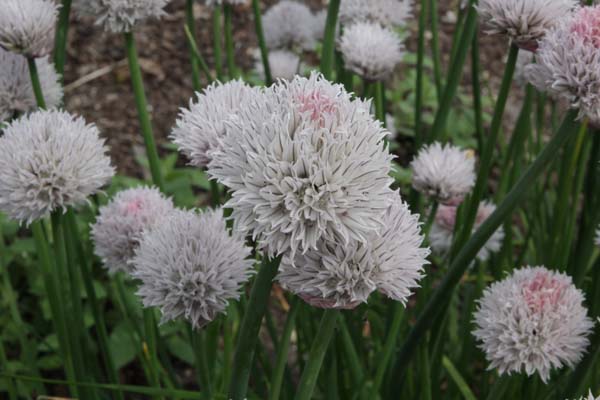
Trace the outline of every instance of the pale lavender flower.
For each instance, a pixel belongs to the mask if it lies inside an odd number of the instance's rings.
[[[547,30],[551,28],[562,18],[573,10],[579,3],[575,0],[480,0],[477,6],[478,13],[482,22],[487,29],[487,33],[506,35],[518,45],[527,50],[535,51],[538,40],[543,38]]]
[[[108,183],[114,174],[114,170],[106,153],[107,149],[95,125],[88,124],[82,119],[62,111],[39,111],[12,122],[4,129],[4,136],[0,137],[0,210],[13,219],[28,223],[46,216],[53,211],[85,203],[90,195],[98,192],[102,186]]]
[[[156,188],[141,187],[124,190],[120,192],[106,205],[100,208],[98,217],[91,229],[91,234],[95,248],[95,254],[100,257],[111,274],[119,271],[130,272],[132,268],[129,262],[133,257],[135,250],[138,246],[143,233],[148,230],[175,210],[172,200],[166,197]]]
[[[350,24],[358,22],[368,22],[377,23],[386,27],[393,27],[404,26],[407,20],[411,17],[412,9],[412,0],[342,0],[340,7],[339,14],[340,21],[344,26]]]
[[[560,19],[554,28],[549,30],[542,41],[536,54],[536,63],[528,66],[526,70],[532,84],[540,90],[549,92],[551,96],[565,98],[573,108],[579,109],[581,117],[586,116],[594,123],[600,123],[600,31],[598,27],[600,23],[600,6],[580,8],[569,16]]]
[[[452,205],[440,205],[438,209],[429,234],[429,239],[431,247],[436,253],[443,255],[449,251],[452,245],[454,228],[456,220],[457,207]],[[505,235],[503,227],[499,227],[492,235],[478,253],[476,258],[481,261],[485,261],[489,258],[491,254],[499,251],[501,247]],[[481,225],[496,209],[495,205],[486,201],[480,202],[473,229],[474,233]]]
[[[251,248],[246,246],[244,237],[235,233],[230,236],[221,209],[201,213],[178,210],[168,215],[163,221],[144,234],[132,260],[133,269],[132,276],[141,281],[137,294],[141,297],[144,307],[160,307],[162,314],[161,323],[183,317],[189,321],[196,330],[211,322],[218,314],[225,312],[228,302],[239,298],[240,292],[252,273],[253,260],[248,258],[251,253]]]
[[[314,17],[310,9],[305,5],[299,2],[290,0],[283,0],[273,5],[262,17],[265,40],[269,48],[273,49],[284,48],[291,49],[298,48],[304,50],[313,50],[316,45],[316,41],[314,31]]]
[[[54,36],[56,21],[58,13],[58,7],[53,0],[3,0],[0,9],[0,47],[12,52],[22,54],[28,57],[42,57],[48,55],[52,50],[54,43]]]
[[[273,50],[268,53],[268,58],[272,79],[281,79],[292,80],[299,70],[300,66],[300,57],[291,51],[283,50]],[[265,79],[264,66],[261,59],[257,59],[255,68],[258,74],[263,80]]]
[[[26,113],[37,109],[37,104],[31,83],[31,79],[27,61],[24,56],[6,51],[0,48],[0,122],[13,117],[16,114]],[[35,60],[42,90],[47,108],[54,108],[60,104],[63,95],[63,91],[59,76],[56,71],[53,65],[46,56]]]
[[[357,22],[344,28],[343,34],[339,40],[339,49],[342,54],[345,67],[349,70],[354,72],[365,79],[371,81],[377,81],[382,80],[388,77],[402,60],[404,47],[397,33],[390,29],[377,24],[366,22]]]
[[[585,295],[574,286],[571,277],[559,272],[549,270],[543,267],[525,267],[515,271],[504,280],[494,283],[486,289],[474,315],[476,328],[473,333],[490,363],[488,369],[497,369],[500,374],[524,371],[529,377],[537,372],[544,383],[548,381],[552,369],[558,369],[565,365],[572,367],[581,359],[589,342],[588,337],[594,325],[593,321],[587,316],[587,311],[583,304]]]
[[[117,33],[130,32],[140,23],[148,19],[158,19],[165,15],[164,8],[171,0],[75,0],[74,7],[81,13],[93,16],[96,20],[96,24],[103,26],[105,31]]]
[[[312,21],[313,29],[313,37],[317,40],[323,40],[326,26],[327,13],[327,9],[323,9],[314,14]]]
[[[211,161],[211,152],[219,148],[221,139],[226,135],[226,120],[235,117],[240,110],[241,105],[246,101],[261,94],[259,89],[253,89],[241,80],[235,80],[224,84],[218,82],[209,86],[200,93],[196,93],[196,102],[190,101],[189,109],[182,109],[170,137],[183,153],[191,160],[191,164],[200,167],[205,167]]]
[[[405,304],[413,289],[419,286],[417,282],[423,277],[423,266],[428,263],[426,259],[430,250],[422,247],[423,237],[420,232],[418,215],[411,214],[406,204],[396,195],[396,199],[385,215],[385,225],[380,231],[373,235],[367,243],[353,241],[348,244],[323,241],[319,243],[317,249],[293,256],[288,253],[283,257],[277,279],[282,287],[296,294],[313,306],[324,308],[340,308],[351,309],[366,301],[371,293],[376,290],[395,300]]]
[[[472,189],[475,183],[475,158],[472,151],[462,149],[456,146],[436,142],[422,148],[410,165],[413,173],[412,178],[412,187],[421,193],[434,198],[444,204],[459,204],[462,200]]]
[[[242,111],[240,117],[227,122],[227,134],[219,151],[214,152],[208,171],[210,175],[231,189],[232,197],[226,205],[231,208],[237,229],[251,233],[271,255],[280,254],[288,250],[305,252],[317,248],[317,244],[324,240],[347,244],[353,241],[366,243],[371,235],[381,229],[384,214],[391,202],[389,187],[392,181],[389,175],[392,157],[384,145],[383,138],[387,133],[369,113],[370,103],[352,97],[341,85],[328,82],[321,75],[313,73],[309,78],[297,76],[290,82],[281,81],[267,90],[265,95],[247,104]]]

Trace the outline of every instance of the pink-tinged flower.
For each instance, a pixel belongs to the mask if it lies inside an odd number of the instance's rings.
[[[399,35],[390,28],[386,28],[376,23],[364,22],[358,22],[344,27],[343,33],[339,41],[339,49],[342,54],[345,67],[349,70],[370,81],[377,81],[385,79],[393,72],[395,68],[402,60],[404,47],[400,39]]]
[[[317,249],[293,256],[290,252],[284,255],[277,278],[283,288],[296,294],[309,304],[321,308],[332,308],[351,309],[366,301],[371,293],[376,290],[393,299],[405,304],[413,289],[418,287],[418,282],[423,276],[423,266],[428,263],[426,259],[430,250],[422,247],[423,237],[420,232],[418,215],[411,214],[406,204],[401,201],[399,196],[395,194],[395,201],[385,214],[385,226],[365,243],[354,241],[348,244],[323,241],[319,243]]]
[[[551,369],[558,369],[565,365],[572,367],[581,359],[589,342],[588,337],[594,325],[593,321],[587,316],[587,309],[583,306],[584,294],[575,287],[570,276],[541,267],[526,267],[515,271],[510,277],[495,283],[486,289],[474,316],[476,328],[473,333],[490,363],[489,369],[497,369],[500,374],[524,371],[528,375],[538,374],[545,383],[549,380]]]
[[[383,139],[387,133],[370,114],[370,103],[355,98],[340,85],[331,83],[318,74],[314,74],[309,78],[297,76],[291,81],[280,81],[268,89],[262,97],[256,97],[245,105],[237,118],[226,121],[227,133],[219,150],[214,152],[207,172],[230,189],[232,196],[226,206],[232,209],[236,228],[253,235],[270,255],[282,254],[288,250],[304,253],[324,241],[347,244],[353,241],[366,243],[371,235],[381,229],[385,212],[392,202],[389,173],[393,157],[384,145]]]
[[[536,63],[529,65],[526,69],[528,78],[539,90],[546,91],[554,97],[566,99],[573,108],[579,109],[581,117],[587,117],[595,124],[600,123],[600,30],[597,26],[600,22],[600,6],[581,7],[571,14],[560,19],[554,28],[550,29],[540,44],[539,48],[536,54]]]
[[[437,253],[443,255],[449,251],[452,245],[454,228],[456,223],[457,206],[449,205],[440,205],[438,209],[429,235],[429,239],[432,249]],[[505,235],[503,227],[499,227],[492,235],[478,253],[477,258],[481,261],[485,261],[489,258],[491,254],[500,250]],[[486,201],[482,201],[479,206],[473,229],[474,233],[481,225],[496,209],[495,205]]]
[[[432,197],[444,204],[459,204],[466,194],[470,192],[475,183],[475,158],[473,152],[449,144],[443,145],[439,141],[421,149],[410,165],[413,173],[412,180],[412,186],[419,192]]]
[[[543,38],[547,30],[551,28],[562,18],[573,10],[579,3],[575,0],[480,0],[477,6],[478,13],[482,22],[490,34],[502,34],[507,36],[523,49],[532,51],[536,50],[538,40]]]
[[[150,229],[159,221],[175,210],[172,200],[167,198],[154,188],[141,187],[121,191],[106,205],[100,208],[98,217],[91,230],[91,234],[95,248],[95,254],[101,258],[106,268],[112,273],[119,271],[131,272],[132,267],[129,262],[132,258],[144,232]]]

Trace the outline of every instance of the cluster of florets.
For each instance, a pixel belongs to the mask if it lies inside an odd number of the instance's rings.
[[[386,27],[392,28],[404,26],[412,13],[412,0],[371,0],[367,1],[361,0],[342,0],[339,12],[340,23],[344,26],[350,25],[356,22],[364,21],[379,24]]]
[[[31,81],[27,60],[24,56],[6,51],[0,47],[0,122],[37,109],[37,105]],[[57,73],[53,65],[46,56],[35,60],[41,87],[47,108],[53,108],[57,106],[62,102],[63,90],[60,81],[60,77]]]
[[[429,239],[432,249],[437,253],[443,255],[447,253],[451,248],[453,241],[458,209],[458,205],[440,205],[436,213],[429,235]],[[478,252],[477,257],[480,261],[485,261],[494,253],[500,250],[505,235],[503,227],[499,227],[492,235],[485,244]],[[482,201],[478,208],[473,230],[474,233],[483,223],[496,209],[495,205],[486,201]]]
[[[507,36],[522,48],[533,51],[537,48],[539,40],[543,38],[547,31],[556,25],[558,21],[573,10],[579,3],[575,0],[480,0],[477,6],[478,13],[482,22],[490,34],[502,34]]]
[[[527,74],[532,84],[542,91],[546,91],[553,96],[567,99],[573,108],[579,109],[581,117],[587,117],[595,124],[600,123],[600,31],[598,27],[600,23],[600,6],[581,7],[571,14],[560,19],[552,29],[548,30],[545,36],[540,42],[536,55],[536,63],[527,66]]]
[[[105,31],[119,33],[132,31],[138,24],[148,19],[155,18],[159,18],[165,15],[164,7],[168,4],[170,0],[80,0],[75,2],[76,9],[81,13],[93,16],[96,20],[96,24],[103,26]]]
[[[594,325],[583,305],[584,299],[582,292],[575,287],[570,276],[541,267],[526,267],[515,271],[511,276],[502,281],[494,283],[485,291],[475,315],[476,328],[473,333],[480,342],[481,347],[490,363],[489,369],[497,368],[500,374],[524,371],[528,376],[537,373],[544,382],[548,381],[551,370],[560,368],[564,365],[572,367],[581,359],[589,342],[588,337]]]

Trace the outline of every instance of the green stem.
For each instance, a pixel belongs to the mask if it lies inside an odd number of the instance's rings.
[[[330,80],[332,79],[335,56],[335,40],[338,16],[341,0],[330,0],[329,2],[327,14],[325,31],[324,35],[320,68],[321,72],[326,79]]]
[[[213,16],[212,20],[213,22],[213,51],[215,67],[216,74],[218,81],[223,81],[222,54],[222,6],[218,4],[214,5]]]
[[[372,83],[374,95],[375,105],[375,115],[378,120],[385,126],[385,91],[383,82],[380,81]]]
[[[224,5],[224,11],[225,45],[227,61],[229,76],[230,79],[236,79],[239,75],[236,67],[235,58],[235,53],[233,35],[233,5],[226,3]]]
[[[428,237],[431,227],[435,219],[439,206],[439,202],[435,201],[431,207],[429,214],[423,229],[423,236]]]
[[[36,61],[36,58],[28,57],[27,59],[32,86],[37,104],[40,109],[46,109],[46,104],[43,93],[39,77]]]
[[[496,230],[520,203],[549,163],[553,160],[557,153],[578,126],[577,117],[577,111],[571,110],[566,116],[559,130],[535,160],[527,169],[503,201],[492,214],[480,227],[470,239],[460,250],[452,262],[446,275],[426,304],[410,332],[398,354],[398,361],[396,365],[396,376],[401,377],[409,363],[419,342],[435,320],[437,316],[443,314],[450,296],[463,274],[482,247]]]
[[[563,398],[576,398],[581,393],[584,388],[583,386],[590,371],[595,362],[600,357],[600,330],[597,329],[591,341],[591,345],[589,347],[589,351],[577,365],[576,369],[572,372],[563,392]]]
[[[487,397],[487,400],[500,400],[505,398],[505,394],[511,384],[514,384],[516,379],[511,379],[511,376],[504,374],[497,379],[491,389]]]
[[[209,182],[210,185],[211,203],[213,207],[214,208],[218,207],[221,203],[221,196],[220,189],[219,185],[217,181],[213,179],[212,178]]]
[[[340,317],[339,323],[341,334],[341,340],[343,349],[343,353],[347,361],[350,374],[354,382],[359,383],[363,382],[365,378],[365,375],[362,370],[361,363],[350,332],[348,326],[346,319]]]
[[[268,302],[270,295],[272,282],[277,272],[280,261],[280,257],[272,259],[264,259],[256,277],[251,291],[250,296],[239,332],[234,358],[232,377],[229,388],[229,398],[233,400],[243,400],[246,396],[250,373],[252,366],[255,350],[258,340],[258,335],[263,317],[266,311]]]
[[[442,93],[441,63],[439,39],[439,33],[438,20],[439,16],[438,7],[438,0],[429,0],[429,13],[431,20],[431,31],[432,37],[431,48],[434,67],[434,77],[435,83],[438,102],[440,101]]]
[[[164,191],[164,183],[161,171],[159,158],[152,127],[144,86],[141,69],[139,64],[133,31],[124,34],[131,78],[140,125],[145,145],[153,182],[161,191]]]
[[[425,52],[425,28],[427,17],[427,4],[428,0],[421,0],[420,5],[419,21],[418,25],[417,58],[416,72],[415,93],[415,106],[414,110],[415,128],[415,137],[417,150],[420,147],[423,141],[422,132],[422,116],[423,112],[422,108],[423,90],[423,82],[424,68],[423,68]]]
[[[206,77],[209,82],[213,82],[214,78],[211,73],[206,62],[203,57],[199,51],[195,40],[195,36],[190,29],[187,24],[183,27],[186,35],[186,39],[190,48],[191,53],[194,58],[199,64],[199,65]]]
[[[66,56],[66,49],[71,7],[72,0],[62,0],[61,8],[59,12],[58,23],[55,34],[54,64],[57,72],[61,77],[63,79]]]
[[[482,100],[480,78],[480,68],[479,45],[479,37],[475,34],[472,39],[471,54],[471,75],[473,94],[473,108],[475,120],[475,128],[478,147],[478,151],[480,154],[483,150],[484,134],[483,123]],[[430,0],[434,3],[437,3],[437,0]]]
[[[188,46],[190,49],[191,71],[192,73],[192,84],[193,88],[196,92],[200,91],[201,85],[200,80],[199,61],[195,54],[193,47],[190,41],[188,39]],[[185,26],[190,33],[192,38],[196,38],[196,32],[194,10],[194,4],[195,0],[186,0],[185,10],[186,20],[186,26]]]
[[[458,85],[462,76],[463,68],[469,48],[476,30],[477,22],[477,10],[473,7],[471,2],[467,14],[457,50],[449,71],[447,81],[442,98],[431,129],[430,137],[430,141],[444,140],[446,136],[446,124],[451,107],[454,102]]]
[[[281,336],[279,347],[278,346],[276,361],[271,380],[271,388],[269,398],[271,400],[278,400],[280,397],[284,374],[287,363],[289,347],[290,347],[291,337],[295,324],[296,314],[297,316],[300,300],[296,297],[294,297],[291,302],[287,318]]]
[[[273,82],[269,61],[268,52],[264,35],[264,32],[262,24],[262,17],[260,7],[260,0],[252,0],[252,6],[255,26],[255,30],[257,37],[261,55],[265,77],[265,82],[267,86],[270,86]]]
[[[192,326],[188,323],[188,331],[194,355],[196,372],[201,385],[201,389],[207,393],[209,398],[210,398],[212,391],[212,386],[210,381],[209,370],[206,354],[205,338],[199,332],[195,332]]]
[[[378,359],[378,364],[372,388],[371,398],[376,398],[384,378],[384,377],[398,341],[398,336],[403,318],[405,309],[403,305],[399,302],[394,305],[394,312],[392,321],[384,346]]]
[[[326,352],[336,327],[337,321],[340,316],[340,311],[335,309],[328,309],[324,311],[317,334],[311,348],[308,360],[306,364],[299,383],[295,398],[295,400],[310,400],[312,396]]]
[[[160,369],[158,359],[157,339],[156,330],[156,322],[152,308],[143,308],[144,332],[143,355],[146,359],[150,368],[149,375],[150,385],[153,387],[160,387],[159,371]]]
[[[6,386],[9,396],[9,400],[18,400],[18,396],[17,389],[15,382],[12,378],[5,378],[6,382]],[[4,344],[2,340],[0,340],[0,365],[3,365],[5,369],[8,364],[8,360],[4,348]]]

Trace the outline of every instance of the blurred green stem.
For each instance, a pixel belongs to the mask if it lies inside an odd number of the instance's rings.
[[[196,43],[194,34],[191,31],[187,24],[183,27],[186,35],[186,39],[190,48],[192,55],[199,65],[206,77],[209,82],[213,82],[214,78],[211,73],[206,62],[199,51]]]
[[[69,20],[72,0],[62,0],[62,3],[59,12],[58,22],[55,34],[54,62],[57,73],[61,76],[61,80],[64,80],[64,70],[66,58],[66,50],[69,24]]]
[[[213,51],[215,67],[216,75],[218,80],[222,82],[223,80],[222,53],[222,5],[218,4],[214,4],[213,17],[212,19],[213,23]]]
[[[199,61],[194,51],[192,43],[188,39],[188,45],[190,49],[190,54],[192,77],[192,85],[195,92],[199,92],[201,87],[200,78],[200,72]],[[195,19],[194,10],[194,6],[195,0],[186,0],[185,12],[186,18],[186,27],[189,31],[192,38],[196,37]]]
[[[291,301],[290,306],[277,351],[276,361],[271,380],[270,400],[278,400],[280,397],[284,374],[287,363],[288,355],[292,334],[295,324],[296,314],[297,316],[300,301],[298,297],[294,297]]]
[[[396,347],[398,340],[398,336],[406,307],[399,302],[394,303],[394,312],[392,322],[387,337],[386,337],[384,346],[379,357],[375,376],[372,387],[371,398],[376,398],[382,383],[389,364]]]
[[[415,91],[415,99],[414,118],[416,149],[417,147],[417,151],[423,142],[422,121],[422,116],[423,112],[422,108],[423,88],[423,81],[424,67],[423,69],[425,50],[425,28],[427,17],[427,4],[429,0],[420,0],[420,6],[418,30],[416,76]]]
[[[323,313],[317,334],[311,348],[308,360],[304,368],[296,393],[295,400],[308,400],[312,399],[313,393],[322,364],[337,323],[337,319],[340,318],[340,311],[336,309],[326,309]]]
[[[330,80],[332,79],[335,56],[335,41],[338,17],[341,0],[329,0],[323,43],[320,68],[321,72],[326,79]]]
[[[280,257],[272,259],[265,258],[254,281],[247,306],[239,332],[235,352],[233,366],[232,377],[229,388],[229,398],[233,400],[243,400],[246,396],[250,373],[252,366],[261,323],[267,309],[267,306],[271,291],[272,282],[277,272],[280,261]]]
[[[439,39],[439,31],[438,20],[439,16],[438,7],[438,0],[429,0],[429,14],[431,21],[431,32],[432,36],[431,47],[434,69],[434,76],[437,98],[439,103],[441,98],[442,92],[441,63]]]
[[[267,45],[266,44],[262,23],[262,16],[260,8],[260,0],[252,0],[252,6],[256,33],[261,54],[265,77],[265,82],[268,87],[273,83],[269,61]]]
[[[164,183],[157,148],[155,142],[144,86],[141,69],[139,64],[133,31],[124,34],[128,59],[132,85],[141,129],[154,185],[164,192]]]
[[[31,57],[27,58],[31,81],[35,97],[37,104],[40,109],[46,109],[46,104],[43,93],[37,68],[36,59]]]
[[[229,77],[231,79],[236,79],[239,75],[236,67],[235,60],[235,52],[233,36],[233,6],[228,3],[224,3],[224,13],[225,45],[227,61]]]

